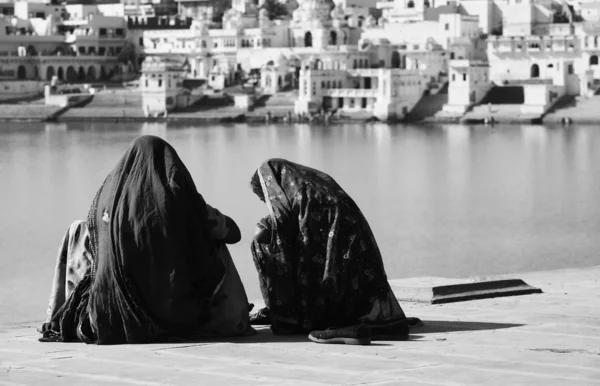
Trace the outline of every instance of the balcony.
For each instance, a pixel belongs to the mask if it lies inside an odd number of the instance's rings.
[[[364,68],[362,69],[354,69],[348,70],[348,74],[352,77],[375,77],[379,76],[379,69],[368,69]]]
[[[379,90],[373,89],[329,89],[324,91],[324,96],[337,97],[343,97],[364,98],[373,98],[377,97],[377,91]]]

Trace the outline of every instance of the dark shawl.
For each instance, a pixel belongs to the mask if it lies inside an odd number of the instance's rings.
[[[257,169],[271,221],[262,221],[262,228],[272,228],[272,240],[270,246],[253,242],[252,250],[266,304],[270,307],[275,332],[289,328],[304,331],[319,328],[357,324],[360,318],[370,313],[376,300],[386,301],[390,290],[381,255],[369,225],[357,205],[341,187],[328,175],[317,170],[281,159],[270,159]]]
[[[191,176],[173,148],[161,138],[144,136],[134,141],[98,191],[88,217],[94,266],[90,283],[84,282],[73,295],[86,302],[93,337],[98,344],[133,343],[155,342],[168,337],[186,337],[194,334],[207,314],[210,300],[223,280],[225,269],[217,254],[217,248],[210,234],[205,201],[198,194]],[[85,316],[76,322],[66,320],[62,325],[66,327],[75,325],[86,326]],[[86,284],[90,287],[86,298]],[[70,335],[63,327],[63,335]]]

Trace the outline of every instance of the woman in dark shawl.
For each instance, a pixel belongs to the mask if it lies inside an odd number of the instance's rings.
[[[260,221],[252,246],[252,251],[266,307],[258,313],[269,320],[274,333],[311,332],[310,339],[320,343],[335,343],[368,344],[372,336],[382,334],[404,338],[408,336],[407,320],[389,285],[379,249],[367,221],[356,204],[330,176],[317,170],[281,159],[270,159],[260,166],[251,180],[252,189],[267,205],[269,216]]]
[[[70,229],[60,250],[48,321],[42,327],[45,340],[69,341],[78,339],[90,343],[104,344],[156,342],[174,338],[191,338],[201,335],[231,335],[252,333],[248,323],[248,302],[241,282],[224,244],[240,241],[239,230],[233,221],[205,203],[186,168],[173,148],[159,137],[145,136],[135,140],[106,179],[94,198],[87,223]],[[64,263],[69,266],[66,276],[67,287],[76,282],[75,288],[67,288],[68,298],[61,303],[61,285],[65,282]],[[84,266],[85,276],[73,279],[71,266]],[[73,232],[85,225],[85,232]],[[76,234],[85,237],[72,240]],[[86,265],[72,261],[91,262]]]

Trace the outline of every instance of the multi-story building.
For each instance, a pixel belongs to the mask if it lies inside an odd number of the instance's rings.
[[[70,18],[65,6],[50,4],[17,2],[15,6],[15,17],[0,17],[0,64],[2,68],[3,78],[39,80],[51,80],[54,75],[63,80],[71,82],[107,79],[119,71],[118,56],[123,48],[126,37],[126,21],[121,17],[104,16],[97,9],[77,19]],[[27,16],[33,14],[33,18],[27,19],[20,18],[16,15]]]
[[[300,83],[298,100],[295,107],[296,113],[306,113],[320,109],[350,112],[365,112],[384,120],[404,117],[420,99],[427,87],[427,79],[419,70],[407,67],[394,54],[394,46],[381,44],[376,47],[349,48],[340,55],[330,55],[324,58],[311,58],[304,61],[300,74]]]
[[[577,78],[587,77],[586,72],[591,71],[593,78],[600,79],[600,68],[597,63],[600,52],[600,29],[593,22],[579,21],[579,15],[571,13],[565,16],[565,8],[558,7],[551,2],[543,1],[522,0],[521,2],[512,2],[505,6],[504,36],[489,36],[487,53],[490,66],[490,79],[496,83],[516,82],[532,79],[553,79],[555,73],[563,66],[567,66],[568,84],[582,84]]]

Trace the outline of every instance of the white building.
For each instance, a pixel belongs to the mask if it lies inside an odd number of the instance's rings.
[[[16,17],[0,17],[0,65],[3,69],[3,77],[7,78],[9,73],[13,75],[13,79],[28,80],[50,80],[56,75],[59,79],[71,82],[92,81],[108,78],[119,71],[117,58],[124,45],[126,34],[124,18],[115,17],[111,18],[95,13],[82,20],[63,20],[58,15],[63,14],[64,8],[50,4],[28,3],[15,3],[18,15],[28,8],[35,9],[39,17],[43,11],[46,18],[34,18],[27,20]]]
[[[347,54],[338,56],[330,55],[324,59],[310,58],[304,61],[300,73],[300,83],[298,100],[295,106],[296,113],[309,113],[320,109],[329,110],[337,110],[345,112],[363,112],[368,113],[382,120],[397,119],[404,117],[420,99],[427,85],[427,80],[418,70],[402,68],[392,68],[392,46],[385,51],[370,48],[360,51],[348,50]],[[384,54],[380,58],[377,54]]]
[[[469,15],[461,7],[454,5],[443,5],[436,7],[428,7],[429,2],[415,4],[411,1],[399,0],[392,2],[381,2],[376,5],[383,10],[383,16],[374,24],[368,21],[361,38],[372,39],[388,39],[393,44],[414,44],[424,45],[431,41],[446,49],[457,39],[466,38],[476,38],[480,36],[479,19],[477,15]]]
[[[492,85],[489,78],[489,67],[486,62],[464,59],[450,61],[448,96],[448,102],[444,107],[444,111],[457,114],[462,114],[471,106],[481,101],[486,94],[491,89]]]
[[[140,79],[140,83],[142,94],[142,103],[146,116],[154,116],[160,114],[164,114],[171,111],[178,106],[187,106],[188,102],[188,97],[182,85],[185,71],[180,62],[166,58],[149,57],[142,63],[142,75]]]

